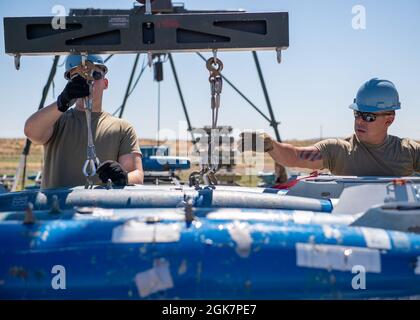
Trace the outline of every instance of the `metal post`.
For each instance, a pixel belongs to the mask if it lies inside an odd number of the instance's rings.
[[[271,103],[265,83],[265,82],[261,69],[258,57],[256,52],[252,50],[252,52],[257,69],[259,77],[264,94],[271,120],[270,122],[270,126],[272,126],[275,132],[276,138],[278,142],[281,142],[280,133],[279,135],[278,126],[279,122],[276,121],[275,117]]]
[[[112,55],[114,54],[110,54],[104,61],[104,63],[105,63],[114,56]]]
[[[224,81],[230,85],[243,99],[251,105],[251,107],[255,109],[263,118],[269,122],[270,122],[270,118],[263,113],[255,104],[251,102],[249,98],[242,92],[227,78],[222,74],[221,75]],[[206,61],[206,59],[202,54],[197,52],[197,55],[204,61]]]
[[[265,82],[260,65],[258,57],[256,51],[252,51],[252,52],[257,69],[259,77],[269,112],[271,120],[269,125],[272,126],[275,132],[277,142],[282,142],[279,132],[278,127],[279,122],[276,121],[275,117],[271,103],[265,83]],[[278,163],[276,163],[276,172],[277,178],[276,183],[283,183],[287,181],[287,175],[286,168]]]
[[[158,116],[157,129],[157,146],[161,145],[160,144],[160,116],[161,98],[161,92],[160,81],[157,82],[158,88],[158,103],[157,108],[158,113],[157,118]]]
[[[25,186],[26,174],[26,169],[27,157],[29,154],[31,146],[31,141],[27,138],[22,152],[20,162],[15,175],[15,180],[12,187],[12,191],[16,191],[19,181],[21,184],[22,190]],[[59,59],[59,56],[55,56],[47,81],[43,89],[42,94],[41,100],[39,104],[38,109],[39,110],[43,108],[52,82],[56,73],[56,71]]]
[[[136,54],[135,60],[134,63],[132,70],[127,87],[126,92],[124,97],[123,102],[120,108],[119,118],[123,118],[122,117],[127,100],[130,92],[131,86],[135,72],[137,67],[140,54]]]
[[[195,139],[193,133],[191,124],[188,112],[183,95],[180,85],[178,77],[173,59],[171,53],[168,54],[170,63],[174,77],[179,95],[183,109],[187,123],[188,127],[188,131],[190,132],[194,146],[195,144]]]

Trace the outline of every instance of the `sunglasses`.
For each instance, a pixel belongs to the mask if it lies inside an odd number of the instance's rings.
[[[355,119],[357,119],[361,117],[365,122],[373,122],[380,116],[384,116],[393,115],[393,113],[385,113],[377,114],[366,112],[354,111],[354,115]]]
[[[91,75],[91,77],[95,80],[100,80],[105,78],[105,73],[101,71],[97,70],[94,70]],[[83,79],[83,75],[80,74],[76,72],[72,73],[74,74],[70,74],[70,79],[73,79],[77,77],[82,77]]]
[[[103,75],[105,74],[99,71],[93,71],[92,76],[94,79],[95,80],[99,80],[103,79],[105,75]]]

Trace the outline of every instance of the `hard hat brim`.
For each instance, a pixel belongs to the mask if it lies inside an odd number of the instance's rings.
[[[362,105],[360,104],[354,103],[350,105],[349,108],[356,111],[365,112],[370,112],[372,113],[386,111],[393,111],[401,109],[402,108],[398,105],[390,107],[382,108],[375,107],[371,106]]]

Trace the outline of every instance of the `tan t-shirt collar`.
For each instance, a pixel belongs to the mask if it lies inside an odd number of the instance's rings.
[[[78,117],[85,117],[85,112],[84,110],[80,110],[76,108],[74,110],[76,111],[75,115]],[[104,115],[104,111],[99,111],[101,112],[92,112],[91,114],[92,116],[92,120],[93,119],[99,118],[103,113]]]
[[[378,144],[373,144],[365,142],[360,141],[356,134],[355,133],[355,137],[358,142],[359,143],[369,148],[376,149],[378,149],[384,146],[389,143],[389,135],[387,135],[385,139],[382,143]]]

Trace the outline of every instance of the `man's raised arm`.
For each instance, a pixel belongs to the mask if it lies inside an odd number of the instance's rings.
[[[321,152],[314,146],[306,147],[296,147],[290,144],[282,143],[275,141],[268,135],[264,133],[250,132],[248,133],[241,133],[239,142],[238,143],[238,147],[240,151],[268,152],[275,162],[288,167],[292,167],[307,168],[315,170],[323,168],[323,160]],[[262,150],[257,150],[259,145]]]
[[[62,114],[69,109],[71,105],[73,105],[77,98],[85,97],[89,95],[89,87],[85,79],[79,76],[78,76],[68,82],[62,93],[58,96],[57,101],[44,108],[40,109],[29,117],[25,123],[24,132],[27,137],[35,144],[45,144],[50,139],[53,132],[55,122],[59,119]]]
[[[44,144],[52,137],[55,122],[60,118],[63,113],[58,110],[56,101],[48,106],[39,110],[30,116],[26,121],[24,129],[24,133],[28,139],[29,139],[35,144]]]

